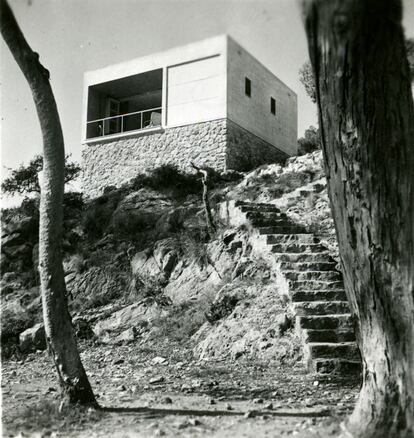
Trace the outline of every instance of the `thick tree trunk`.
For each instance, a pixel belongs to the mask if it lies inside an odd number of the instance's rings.
[[[363,386],[355,409],[346,426],[354,436],[369,437],[414,437],[414,117],[409,71],[405,53],[403,33],[401,26],[401,2],[397,0],[303,0],[302,4],[305,24],[316,84],[320,126],[331,205],[335,222],[347,294],[359,328],[357,336],[363,360]]]
[[[4,39],[31,88],[42,130],[44,159],[43,172],[43,182],[41,191],[39,244],[39,267],[42,293],[43,313],[47,342],[57,370],[63,391],[70,401],[96,405],[95,398],[79,356],[75,337],[68,309],[61,251],[64,183],[64,164],[65,160],[62,130],[56,105],[49,81],[49,72],[40,64],[38,55],[31,50],[24,37],[7,2],[1,0],[1,32]]]

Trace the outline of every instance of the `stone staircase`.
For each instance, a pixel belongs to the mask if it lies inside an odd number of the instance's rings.
[[[303,227],[293,223],[277,208],[271,204],[231,201],[220,206],[220,215],[233,225],[247,225],[251,230],[255,248],[276,264],[281,277],[281,284],[288,289],[296,319],[296,326],[303,340],[306,365],[309,371],[324,374],[333,373],[350,374],[360,372],[360,358],[355,338],[350,311],[345,292],[341,274],[336,268],[336,263],[327,250],[313,234],[307,232]]]

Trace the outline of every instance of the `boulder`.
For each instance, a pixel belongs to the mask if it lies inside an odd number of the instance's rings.
[[[131,269],[134,276],[144,280],[148,278],[160,279],[160,280],[164,281],[168,279],[179,260],[177,249],[176,250],[177,245],[174,239],[169,238],[157,241],[153,249],[148,248],[135,254],[132,258],[131,263]]]
[[[129,285],[126,277],[124,273],[117,265],[105,265],[103,266],[94,266],[80,273],[72,272],[68,274],[65,278],[66,285],[68,293],[73,295],[75,300],[84,300],[84,307],[87,301],[94,302],[104,302],[122,295],[128,290]],[[95,303],[92,307],[96,307]]]
[[[26,330],[20,334],[19,339],[19,346],[21,351],[26,353],[31,351],[38,350],[44,350],[46,347],[46,342],[44,326],[42,323],[39,323],[34,326]]]
[[[161,309],[156,305],[149,305],[145,303],[134,303],[114,313],[106,319],[100,321],[93,326],[93,332],[98,338],[104,342],[109,342],[108,339],[112,338],[116,344],[119,340],[115,338],[123,333],[124,333],[123,337],[127,336],[125,332],[130,329],[134,329],[138,333],[151,322],[151,320],[165,313],[165,311]]]

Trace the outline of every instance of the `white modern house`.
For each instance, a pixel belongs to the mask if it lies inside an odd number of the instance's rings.
[[[118,186],[132,178],[138,173],[163,164],[172,163],[184,168],[190,168],[190,162],[219,169],[247,170],[264,163],[279,161],[297,152],[297,98],[294,92],[230,37],[223,35],[86,73],[84,77],[84,88],[82,133],[84,168],[84,189],[91,197],[100,194],[106,185]]]

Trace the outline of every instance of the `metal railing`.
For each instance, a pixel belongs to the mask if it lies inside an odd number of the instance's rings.
[[[126,132],[143,130],[158,126],[161,126],[162,106],[141,111],[133,112],[120,115],[93,120],[87,122],[87,132],[86,138],[89,139],[122,133]]]

